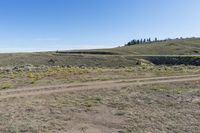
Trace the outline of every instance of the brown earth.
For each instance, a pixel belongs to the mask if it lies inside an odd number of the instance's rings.
[[[129,79],[90,82],[82,83],[75,83],[62,85],[48,86],[32,88],[20,88],[0,91],[0,132],[6,133],[31,132],[35,133],[40,132],[55,133],[53,132],[64,133],[115,133],[146,132],[150,133],[177,132],[193,132],[195,133],[199,131],[200,119],[200,75],[184,75],[182,76],[156,77],[151,78]]]

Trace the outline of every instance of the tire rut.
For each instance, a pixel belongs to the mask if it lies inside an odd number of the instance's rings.
[[[116,80],[102,81],[97,81],[81,83],[75,83],[51,86],[34,87],[30,88],[15,89],[9,90],[4,90],[0,91],[0,100],[8,98],[23,97],[39,95],[46,94],[56,93],[72,91],[92,90],[97,89],[114,88],[119,89],[119,88],[128,86],[133,85],[138,85],[153,84],[164,83],[175,82],[194,81],[199,81],[200,79],[200,75],[185,75],[183,76],[176,76],[156,77],[145,78],[125,79]]]

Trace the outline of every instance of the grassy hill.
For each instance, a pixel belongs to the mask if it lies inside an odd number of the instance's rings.
[[[102,67],[124,67],[136,65],[141,59],[145,59],[150,61],[158,65],[162,59],[162,64],[170,64],[171,61],[173,65],[174,64],[195,64],[200,65],[200,58],[198,57],[159,57],[162,55],[200,55],[200,39],[195,38],[191,39],[174,40],[163,42],[157,42],[149,44],[144,44],[129,46],[120,47],[109,49],[105,49],[83,50],[65,51],[49,52],[27,53],[0,54],[0,66],[8,66],[12,65],[12,66],[28,64],[32,64],[36,66],[44,65],[75,66],[79,66]],[[144,55],[155,55],[151,57],[144,57]],[[154,56],[157,55],[157,57]]]
[[[61,54],[53,52],[48,52],[46,53],[28,53],[8,54],[0,54],[0,67],[3,66],[11,66],[9,65],[15,66],[27,64],[31,64],[35,66],[48,65],[55,66],[59,65],[60,66],[74,66],[99,67],[115,67],[132,66],[138,63],[136,58],[128,58],[127,56],[115,55],[94,55],[84,54],[86,55],[78,54]]]
[[[94,53],[106,53],[111,54],[130,55],[170,55],[185,55],[200,54],[200,38],[191,38],[187,39],[181,39],[170,40],[163,42],[155,42],[148,44],[141,44],[129,46],[120,47],[109,49],[101,49],[91,50],[75,51],[71,51],[72,53],[74,52],[79,53],[77,52]]]
[[[144,45],[146,44],[140,45],[130,46],[118,48],[112,49],[115,51],[119,53],[126,54],[143,54],[152,55],[150,54],[157,55],[187,55],[196,54],[200,54],[200,39],[187,39],[185,40],[175,40],[164,42],[157,42],[149,44]]]

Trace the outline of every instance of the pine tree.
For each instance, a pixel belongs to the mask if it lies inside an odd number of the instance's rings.
[[[143,39],[141,39],[140,42],[140,44],[143,44]]]
[[[155,41],[156,43],[158,40],[156,36]]]
[[[151,38],[149,38],[149,42],[151,42]]]
[[[137,40],[137,44],[140,44],[140,42],[141,41]]]
[[[144,39],[143,41],[144,45],[146,43],[146,39]]]

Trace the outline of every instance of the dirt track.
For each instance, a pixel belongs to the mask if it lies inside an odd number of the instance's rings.
[[[45,132],[52,133],[56,132],[77,133],[138,133],[142,132],[157,133],[174,133],[181,132],[185,133],[192,132],[196,133],[200,130],[199,126],[200,122],[200,89],[200,75],[186,75],[184,76],[175,76],[127,79],[123,79],[104,81],[96,81],[49,86],[45,86],[30,88],[19,88],[0,91],[0,132],[4,133],[31,132]]]
[[[0,100],[3,99],[17,97],[23,97],[36,95],[47,94],[62,92],[72,91],[91,90],[95,89],[112,88],[127,87],[125,86],[136,85],[152,84],[163,83],[178,82],[189,81],[196,81],[200,80],[200,75],[186,75],[182,76],[177,76],[157,77],[146,78],[130,79],[125,79],[115,80],[103,81],[99,81],[80,83],[76,83],[60,85],[50,86],[46,86],[31,88],[24,88],[18,89],[4,90],[0,91]]]

